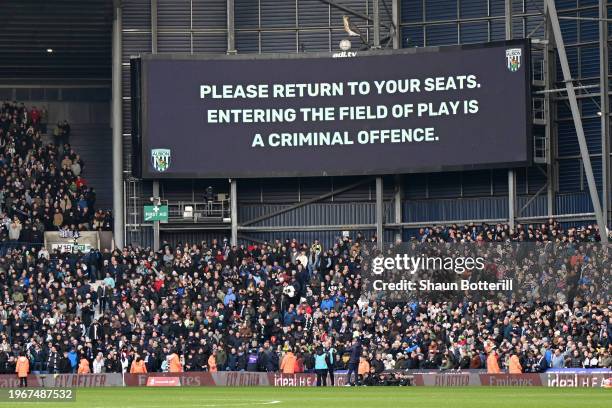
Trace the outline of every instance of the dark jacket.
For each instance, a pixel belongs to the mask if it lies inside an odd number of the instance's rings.
[[[58,367],[59,371],[59,372],[63,374],[70,373],[72,368],[71,365],[70,360],[66,357],[62,356],[59,361]]]
[[[350,355],[349,364],[354,365],[358,365],[359,363],[360,357],[362,353],[362,346],[360,342],[358,342],[350,348]]]

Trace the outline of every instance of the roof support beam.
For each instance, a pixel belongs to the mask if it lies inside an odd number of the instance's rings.
[[[609,226],[610,214],[609,212],[611,203],[610,183],[612,182],[610,159],[610,120],[609,97],[609,87],[608,66],[609,62],[608,41],[608,19],[604,18],[608,15],[607,1],[599,1],[599,15],[600,19],[599,24],[600,70],[600,101],[601,123],[602,163],[602,211],[604,220]]]
[[[607,229],[603,214],[599,196],[596,185],[593,172],[588,148],[585,137],[580,111],[578,105],[564,43],[559,21],[554,0],[546,0],[547,16],[550,20],[561,66],[573,119],[581,154],[582,162],[586,177],[593,207],[600,233],[603,237],[607,232]]]
[[[113,51],[112,56],[112,151],[113,203],[113,223],[115,246],[121,248],[124,246],[124,222],[123,167],[122,104],[122,10],[120,1],[115,0],[114,5],[113,31],[112,40]]]

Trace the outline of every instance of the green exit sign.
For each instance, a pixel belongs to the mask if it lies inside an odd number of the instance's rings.
[[[168,222],[168,206],[166,205],[156,206],[150,205],[144,205],[144,222],[153,221]]]

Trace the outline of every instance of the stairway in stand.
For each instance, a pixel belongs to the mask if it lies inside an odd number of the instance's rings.
[[[85,165],[82,175],[90,186],[94,187],[97,195],[96,209],[112,209],[113,186],[112,179],[112,130],[108,125],[100,124],[83,124],[75,123],[71,125],[71,134],[69,142],[78,155],[79,154],[84,161]],[[48,131],[52,135],[52,128]]]

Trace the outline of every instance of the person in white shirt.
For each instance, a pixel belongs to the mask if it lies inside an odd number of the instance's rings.
[[[103,357],[103,353],[99,352],[93,362],[93,373],[96,374],[103,373],[105,368],[105,360]]]
[[[129,368],[130,362],[126,352],[125,351],[121,353],[121,357],[120,360],[122,368],[122,373],[126,373],[129,372]]]
[[[303,266],[306,269],[308,266],[309,259],[308,258],[305,252],[306,251],[301,251],[299,255],[296,258],[296,260],[300,261],[300,262]]]
[[[586,368],[598,368],[599,362],[598,358],[594,356],[592,352],[589,352],[585,359],[583,363],[583,367]]]

